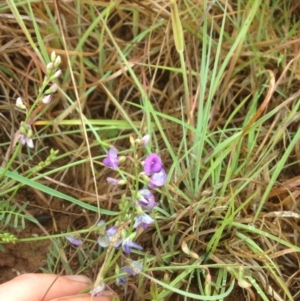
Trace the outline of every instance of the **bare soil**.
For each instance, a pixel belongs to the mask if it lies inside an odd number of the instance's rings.
[[[76,208],[69,209],[68,206],[71,204],[60,200],[53,200],[46,205],[47,200],[42,196],[38,196],[30,188],[26,189],[22,189],[16,198],[16,202],[21,205],[26,201],[28,204],[26,210],[40,221],[41,227],[27,220],[25,228],[16,230],[12,228],[7,228],[7,231],[15,235],[18,239],[39,236],[46,236],[45,232],[50,234],[63,233],[72,228],[72,224],[76,224],[79,220],[76,220]],[[21,242],[14,244],[3,244],[4,252],[0,252],[0,284],[10,280],[20,274],[27,273],[36,273],[41,272],[40,268],[44,265],[51,242],[48,238],[44,240],[37,240],[30,242]]]

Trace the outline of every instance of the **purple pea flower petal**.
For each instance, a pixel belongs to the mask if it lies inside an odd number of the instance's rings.
[[[119,163],[119,159],[117,155],[118,154],[118,150],[115,148],[113,147],[109,149],[107,156],[103,161],[104,165],[113,169],[115,169],[117,168]]]
[[[161,158],[155,153],[153,153],[146,157],[146,158],[144,162],[144,171],[146,175],[150,175],[154,173],[161,171],[163,164]]]
[[[97,226],[103,225],[103,226],[99,231],[99,236],[97,240],[97,241],[100,247],[105,248],[107,248],[114,238],[114,237],[118,230],[118,228],[114,226],[110,228],[106,231],[106,226],[104,221],[102,220],[100,220],[97,224]],[[120,246],[123,240],[121,237],[114,241],[114,247],[117,248]]]
[[[77,238],[73,236],[69,235],[70,236],[66,236],[66,239],[72,244],[76,246],[80,246],[82,244],[82,240],[79,238]]]
[[[106,179],[108,183],[114,186],[117,186],[119,184],[119,180],[115,179],[111,177],[107,177]]]
[[[90,294],[93,296],[96,296],[100,294],[104,291],[105,287],[105,285],[106,284],[102,283],[101,284],[94,288],[90,290]]]
[[[114,186],[123,185],[124,185],[128,182],[126,180],[122,179],[117,179],[109,177],[106,178],[106,179],[108,183]]]
[[[134,276],[140,274],[142,272],[143,268],[143,264],[137,261],[133,261],[133,259],[129,264],[129,265],[122,268],[122,272],[125,272],[129,274]]]
[[[135,222],[133,226],[133,228],[142,227],[144,229],[145,229],[150,225],[154,223],[154,221],[150,216],[145,213],[143,213],[135,217]]]
[[[138,191],[138,203],[141,207],[150,211],[154,208],[153,207],[157,206],[157,204],[155,200],[155,198],[151,191],[147,189],[142,189]]]
[[[166,170],[162,169],[157,173],[154,173],[150,178],[150,180],[149,184],[150,188],[155,188],[163,186],[165,184],[167,176],[165,171]]]
[[[114,226],[112,227],[106,231],[106,233],[110,242],[112,241],[114,236],[118,230],[118,228]],[[123,239],[121,237],[114,242],[114,247],[116,248],[120,247],[121,243],[122,245]]]
[[[128,255],[131,251],[132,248],[139,250],[140,250],[144,249],[139,245],[137,243],[133,242],[131,238],[127,237],[129,238],[124,239],[122,243],[122,248],[124,252]]]
[[[106,234],[111,238],[115,235],[118,229],[118,228],[114,226],[112,227],[111,228],[107,230]]]
[[[116,283],[118,286],[123,285],[127,282],[125,277],[119,277],[116,279]]]
[[[97,226],[102,226],[100,230],[100,231],[104,230],[104,232],[106,228],[105,221],[103,220],[99,220],[99,223],[98,221]]]

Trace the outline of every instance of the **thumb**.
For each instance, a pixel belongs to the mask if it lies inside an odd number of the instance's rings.
[[[81,295],[65,296],[63,297],[50,300],[51,301],[97,301],[111,301],[114,294],[113,293],[108,291],[104,291],[102,296],[93,297],[89,294],[85,294]],[[61,276],[67,279],[75,282],[73,283],[77,285],[78,280],[80,282],[86,280],[84,279],[88,279],[89,280],[89,284],[91,284],[90,280],[87,277],[79,275],[72,275],[68,276]]]
[[[6,283],[0,285],[0,301],[5,301],[9,300],[14,301],[43,301],[58,300],[63,298],[66,296],[75,295],[86,289],[88,289],[91,284],[90,280],[84,276],[60,276],[52,274],[23,274]],[[72,297],[75,301],[87,300],[91,300],[91,296],[89,295]],[[92,300],[97,301],[107,301],[111,299],[105,297],[94,297]],[[69,298],[64,300],[73,300]],[[86,299],[77,299],[79,298],[88,298]]]

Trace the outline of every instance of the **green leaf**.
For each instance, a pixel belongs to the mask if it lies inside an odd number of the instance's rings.
[[[26,185],[33,188],[58,198],[66,200],[83,208],[94,212],[99,212],[99,210],[101,214],[109,215],[110,216],[114,216],[119,214],[119,212],[110,211],[105,209],[97,208],[98,207],[83,202],[65,194],[48,187],[33,180],[29,179],[26,178],[16,172],[6,171],[5,176],[10,178],[24,185]],[[4,171],[4,169],[0,167],[0,173]]]

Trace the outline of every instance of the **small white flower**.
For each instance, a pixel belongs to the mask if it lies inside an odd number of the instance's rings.
[[[22,145],[26,145],[31,148],[34,148],[34,146],[32,138],[28,138],[26,135],[22,134],[21,133],[20,140]]]
[[[19,108],[24,110],[25,108],[26,110],[26,107],[23,102],[21,97],[18,97],[16,101],[16,106]]]
[[[53,83],[50,87],[49,90],[51,90],[51,93],[55,93],[57,91],[58,87],[57,83]]]
[[[146,135],[142,137],[142,142],[144,146],[147,146],[150,140],[150,136],[151,135],[147,134]]]
[[[23,105],[23,102],[21,97],[18,97],[16,101],[16,106],[19,107]]]
[[[34,148],[34,146],[32,138],[28,138],[27,136],[27,146],[31,148]]]
[[[52,95],[50,94],[45,96],[44,96],[42,100],[43,103],[45,104],[49,104],[52,98]]]
[[[55,78],[57,78],[61,75],[62,71],[60,69],[56,71],[53,76],[53,80]]]

